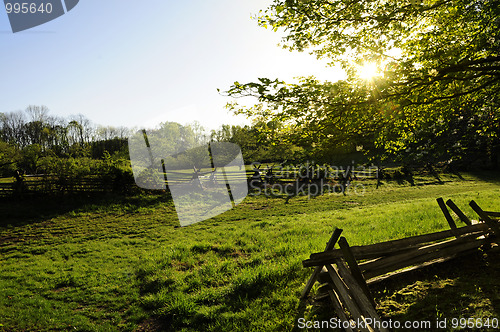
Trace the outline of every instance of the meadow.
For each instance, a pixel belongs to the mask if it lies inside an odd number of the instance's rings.
[[[300,293],[313,270],[304,268],[301,262],[314,252],[322,251],[334,228],[342,228],[351,245],[367,244],[446,229],[448,225],[435,201],[437,197],[450,198],[472,219],[478,219],[467,203],[473,199],[486,210],[500,211],[500,177],[494,173],[441,174],[441,183],[426,175],[415,176],[413,186],[404,181],[387,181],[377,189],[375,180],[358,181],[366,188],[365,192],[332,193],[315,197],[301,196],[290,199],[250,195],[237,207],[209,220],[186,227],[179,227],[173,203],[163,194],[126,197],[110,194],[92,198],[73,196],[51,199],[4,200],[0,202],[0,331],[290,331],[296,326],[298,314],[310,319],[329,319],[332,315],[331,307],[309,304],[303,314],[298,311]],[[439,318],[500,318],[500,267],[498,255],[481,253],[459,261],[454,261],[377,286],[374,292],[379,311],[384,319],[411,320],[435,320]]]

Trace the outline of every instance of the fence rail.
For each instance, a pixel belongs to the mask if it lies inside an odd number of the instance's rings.
[[[317,299],[324,298],[329,298],[336,314],[341,320],[354,322],[365,321],[380,321],[376,308],[376,304],[370,292],[369,285],[410,271],[452,259],[458,256],[477,251],[480,247],[484,250],[496,250],[500,234],[499,223],[500,212],[484,211],[472,200],[469,204],[479,216],[479,223],[472,223],[450,199],[445,203],[440,197],[437,201],[450,227],[450,230],[368,245],[350,247],[345,237],[340,237],[342,229],[335,229],[326,247],[325,251],[311,254],[309,259],[303,261],[303,267],[315,267],[314,271],[301,295],[301,308],[313,286],[317,281],[322,285],[318,290]],[[446,205],[451,209],[466,226],[458,228]],[[374,331],[386,331],[386,329],[367,325],[367,330]],[[349,327],[344,330],[352,331],[357,329]],[[337,242],[340,249],[333,248]]]
[[[0,197],[6,197],[18,195],[54,194],[63,193],[100,192],[119,191],[129,191],[135,183],[119,179],[105,178],[101,175],[94,175],[79,177],[60,177],[45,174],[43,175],[25,175],[22,181],[18,181],[14,178],[0,178]],[[336,169],[334,168],[325,173],[318,172],[318,167],[307,168],[301,167],[289,167],[285,168],[271,167],[250,169],[247,167],[242,170],[230,169],[224,170],[224,177],[229,180],[238,181],[253,180],[262,183],[278,183],[285,184],[293,180],[308,178],[312,180],[326,178],[333,180],[338,180],[346,176],[359,179],[377,179],[377,172],[373,169],[358,169],[351,167]],[[194,174],[193,170],[179,170],[165,173],[167,179],[166,184],[180,184],[190,182]],[[198,173],[199,178],[208,178],[212,169],[208,169]]]
[[[54,176],[46,175],[34,177],[34,176],[27,177],[21,181],[17,181],[14,179],[10,182],[0,182],[0,197],[8,197],[18,195],[50,195],[55,194],[78,193],[127,191],[132,187],[133,183],[119,179],[108,179],[97,176],[90,176],[79,178],[59,178]]]

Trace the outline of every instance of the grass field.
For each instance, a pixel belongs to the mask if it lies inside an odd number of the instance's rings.
[[[322,251],[335,226],[342,228],[351,245],[367,244],[445,229],[448,225],[435,201],[436,197],[451,198],[472,218],[477,219],[467,203],[473,199],[485,209],[500,211],[500,176],[489,174],[462,174],[463,178],[452,175],[442,175],[442,184],[427,176],[415,177],[415,187],[403,182],[389,182],[376,189],[373,181],[358,182],[366,188],[365,194],[331,194],[310,198],[306,196],[292,198],[287,205],[282,198],[249,197],[234,209],[209,220],[184,228],[179,227],[172,202],[160,195],[129,197],[105,196],[95,199],[68,197],[62,200],[2,201],[0,208],[0,331],[41,330],[112,331],[116,330],[135,331],[279,331],[291,330],[296,323],[299,294],[312,271],[302,267],[301,261],[313,252]],[[377,286],[374,292],[382,315],[386,319],[435,320],[439,318],[500,318],[500,266],[495,255],[475,257],[433,268],[426,272]],[[304,314],[307,319],[330,319],[329,307],[308,306]]]

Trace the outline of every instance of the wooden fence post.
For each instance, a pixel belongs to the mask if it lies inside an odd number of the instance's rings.
[[[345,305],[355,320],[359,321],[362,320],[366,322],[366,317],[362,314],[360,309],[354,300],[349,293],[347,287],[343,282],[338,274],[336,269],[332,265],[328,264],[326,267],[331,278],[339,293],[338,294],[342,301]],[[374,331],[370,328],[362,328],[361,331]]]
[[[474,200],[472,200],[469,205],[492,230],[496,236],[500,236],[500,229],[498,225],[498,223],[491,219],[490,218],[487,213],[484,212],[477,204]]]
[[[314,271],[301,295],[301,299],[304,299],[309,293],[312,288],[312,287],[316,281],[319,274],[322,270],[323,266],[317,266]],[[333,249],[341,234],[343,230],[336,227],[331,237],[326,246],[325,251],[325,252]]]
[[[459,238],[460,236],[457,232],[457,227],[451,215],[448,210],[446,205],[445,205],[444,201],[441,197],[437,199],[437,202],[443,213],[451,229],[451,230],[456,238]]]
[[[366,281],[359,267],[355,258],[345,237],[341,237],[339,241],[339,245],[342,251],[344,258],[348,265],[352,275],[355,279],[363,291],[366,296],[370,301],[373,306],[376,307],[376,304],[370,291],[366,283]]]
[[[448,199],[446,203],[455,214],[466,224],[470,226],[472,223],[468,217],[461,211],[451,199]]]

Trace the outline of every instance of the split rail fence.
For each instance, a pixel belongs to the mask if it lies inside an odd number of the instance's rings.
[[[135,183],[124,181],[104,180],[101,175],[97,175],[84,176],[77,178],[70,178],[58,177],[54,175],[28,175],[23,179],[22,186],[22,190],[18,188],[21,184],[17,183],[15,178],[0,178],[0,197],[8,197],[16,195],[17,191],[22,191],[23,195],[66,193],[100,192],[121,191],[129,191]],[[267,182],[283,184],[294,183],[300,176],[300,172],[304,170],[299,167],[290,167],[283,169],[279,168],[269,167],[262,169],[253,167],[253,169],[248,169],[244,172],[233,170],[226,170],[225,175],[227,179],[234,180],[248,181],[257,175],[257,182],[263,185]],[[173,172],[169,172],[169,183],[175,184],[186,183],[192,180],[193,170],[188,169],[183,171]],[[347,168],[347,170],[341,169],[337,173],[342,174],[349,173],[359,179],[376,179],[376,171],[371,170],[363,171]],[[199,173],[200,177],[204,177],[208,178],[212,170],[210,169]],[[319,179],[319,173],[318,169],[314,169],[310,175]]]
[[[325,251],[311,254],[309,259],[303,261],[303,267],[315,267],[314,271],[301,295],[302,303],[307,298],[313,286],[317,282],[321,283],[315,299],[329,298],[334,309],[336,316],[343,322],[351,322],[346,326],[345,331],[386,331],[376,310],[376,304],[371,294],[369,285],[406,272],[449,260],[459,256],[474,252],[481,248],[485,250],[493,250],[498,249],[496,242],[500,233],[499,220],[500,212],[483,211],[474,200],[470,202],[470,206],[479,216],[479,221],[471,221],[450,199],[445,203],[441,197],[437,201],[450,227],[448,230],[396,240],[362,246],[349,246],[347,239],[341,236],[342,230],[336,228],[326,246]],[[449,211],[448,206],[466,226],[458,227]],[[339,249],[333,248],[338,243]],[[364,322],[360,327],[359,322]]]
[[[104,180],[97,175],[95,176],[89,176],[76,179],[70,179],[60,178],[53,176],[28,176],[20,184],[14,180],[6,182],[0,182],[0,197],[10,197],[16,195],[17,192],[21,192],[23,196],[38,195],[48,195],[60,193],[79,193],[98,192],[127,191],[132,189],[134,184],[128,181]],[[22,188],[18,189],[21,184]]]

